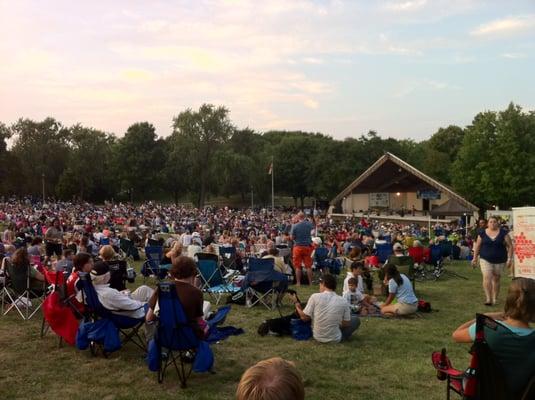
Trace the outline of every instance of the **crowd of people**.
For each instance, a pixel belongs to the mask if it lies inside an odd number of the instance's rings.
[[[416,224],[404,224],[353,218],[335,221],[316,210],[277,209],[273,214],[270,210],[218,208],[195,209],[149,202],[138,205],[109,203],[99,206],[87,203],[52,202],[44,204],[26,199],[7,199],[0,203],[0,223],[4,226],[0,244],[0,256],[10,261],[3,264],[12,280],[26,281],[28,270],[33,292],[43,290],[44,274],[41,268],[50,268],[67,273],[67,291],[77,296],[77,307],[83,312],[84,302],[75,286],[80,272],[89,273],[101,303],[107,308],[119,310],[134,318],[144,318],[149,322],[156,320],[158,312],[158,293],[144,284],[132,292],[111,281],[110,264],[121,256],[130,256],[136,259],[147,245],[161,245],[164,249],[162,263],[170,265],[169,277],[174,283],[188,319],[200,338],[206,333],[206,307],[197,277],[196,257],[200,253],[211,253],[220,257],[220,247],[234,247],[236,269],[245,269],[248,256],[273,258],[275,271],[286,276],[297,286],[319,282],[319,292],[311,295],[305,305],[299,299],[296,292],[289,291],[289,299],[296,305],[293,317],[311,325],[313,339],[325,343],[348,340],[360,325],[359,315],[401,316],[415,313],[419,306],[410,277],[399,271],[395,263],[388,262],[381,269],[380,280],[385,290],[386,300],[380,303],[371,286],[376,266],[374,256],[376,247],[386,244],[392,247],[393,257],[403,257],[410,247],[424,247],[442,240],[451,240],[458,249],[458,257],[469,258],[473,254],[473,264],[481,263],[486,305],[494,305],[498,300],[500,277],[506,266],[510,267],[513,249],[508,233],[494,217],[482,223],[470,233],[456,224],[436,223],[429,230]],[[327,249],[329,257],[342,261],[348,271],[343,283],[342,296],[337,295],[337,277],[322,270],[314,275],[315,255],[319,247]],[[512,300],[507,300],[505,323],[530,330],[527,324],[533,320],[533,293],[529,293],[526,307],[530,310],[520,314],[512,312]],[[291,371],[292,366],[279,359],[257,366],[258,372],[280,364]],[[461,341],[474,336],[464,327],[453,336]],[[301,389],[293,387],[293,398],[302,398]],[[238,391],[245,396],[250,388],[244,383]],[[127,250],[123,249],[122,242],[131,243]],[[247,382],[257,376],[251,372],[248,376]],[[270,330],[267,325],[262,333],[267,334]],[[291,375],[296,383],[299,375]]]

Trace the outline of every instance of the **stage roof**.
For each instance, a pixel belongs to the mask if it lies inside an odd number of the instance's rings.
[[[479,210],[476,206],[466,200],[447,186],[430,177],[394,155],[390,153],[386,153],[333,199],[330,204],[335,205],[341,201],[345,197],[353,193],[358,194],[386,192],[392,193],[397,192],[412,192],[430,190],[438,190],[456,201],[461,205],[473,212]]]

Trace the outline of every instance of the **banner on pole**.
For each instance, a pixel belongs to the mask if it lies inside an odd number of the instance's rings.
[[[535,279],[535,207],[524,207],[520,208],[513,208],[514,249],[514,276]]]

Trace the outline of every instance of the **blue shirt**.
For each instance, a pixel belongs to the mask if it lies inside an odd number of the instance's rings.
[[[312,243],[311,232],[314,228],[314,225],[310,222],[305,220],[293,225],[291,229],[290,234],[293,238],[295,245],[300,246],[310,246]]]
[[[498,235],[493,239],[487,235],[484,229],[480,234],[481,239],[480,256],[483,260],[493,264],[505,263],[507,260],[507,250],[505,244],[505,237],[507,236],[507,232],[503,229],[500,229]]]
[[[506,323],[502,321],[498,321],[499,323],[509,329],[510,331],[519,336],[525,336],[529,335],[535,331],[534,329],[529,328],[517,327],[507,324]],[[469,328],[468,332],[472,340],[475,340],[476,332],[476,323],[474,322]]]
[[[395,294],[396,298],[399,303],[414,304],[418,302],[418,300],[414,293],[411,282],[405,274],[400,274],[403,281],[402,285],[397,284],[394,279],[390,279],[388,283],[389,293],[391,294]]]

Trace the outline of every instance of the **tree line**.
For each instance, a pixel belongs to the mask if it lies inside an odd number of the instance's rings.
[[[480,112],[466,128],[453,125],[439,129],[427,140],[418,142],[410,139],[381,138],[375,131],[338,141],[324,134],[296,131],[271,131],[260,133],[248,128],[239,130],[229,118],[229,110],[223,106],[203,105],[197,110],[187,109],[173,118],[172,134],[165,138],[158,136],[153,125],[148,122],[133,123],[122,137],[78,124],[68,127],[51,117],[39,122],[23,118],[9,126],[0,122],[0,195],[41,196],[43,183],[47,196],[68,200],[74,199],[101,202],[105,200],[172,200],[176,202],[188,200],[199,206],[204,205],[209,197],[239,195],[245,203],[253,191],[257,203],[269,204],[272,180],[267,172],[273,156],[276,194],[289,196],[302,203],[305,196],[328,201],[388,150],[427,174],[448,185],[482,208],[496,205],[504,208],[532,204],[535,187],[535,111],[522,111],[520,106],[511,103],[505,110]]]

